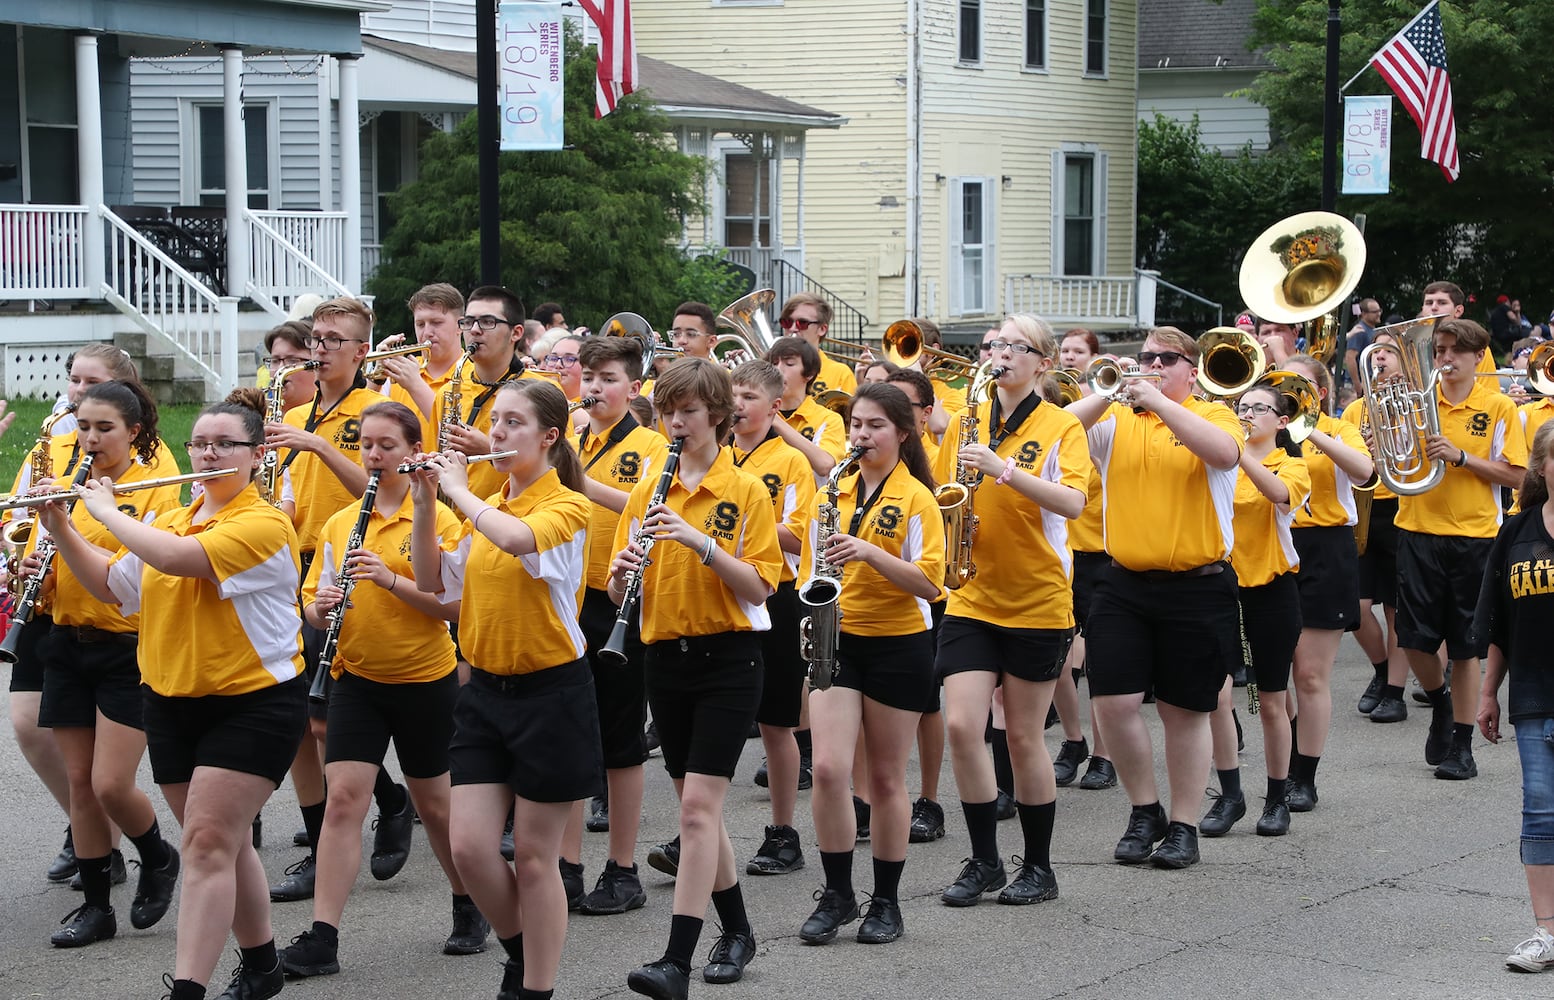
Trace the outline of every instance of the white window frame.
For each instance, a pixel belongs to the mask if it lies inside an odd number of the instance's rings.
[[[1058,276],[1077,277],[1101,276],[1105,275],[1107,256],[1106,235],[1109,221],[1107,199],[1109,164],[1109,154],[1097,145],[1090,143],[1063,143],[1052,155],[1052,227],[1051,232],[1052,248],[1051,273]],[[1065,275],[1066,241],[1067,162],[1070,157],[1092,159],[1092,250],[1088,275]]]
[[[1022,71],[1030,73],[1048,74],[1050,65],[1050,10],[1053,0],[1037,0],[1042,4],[1041,19],[1042,40],[1040,65],[1031,64],[1027,59],[1030,30],[1030,4],[1034,0],[1023,0],[1022,6],[1023,30],[1021,41],[1021,57]]]
[[[761,159],[741,142],[736,140],[726,144],[718,143],[717,148],[717,201],[716,205],[718,246],[727,246],[727,226],[730,216],[728,209],[728,166],[730,157],[750,157],[754,173],[753,184],[761,186]],[[761,188],[761,209],[764,214],[758,218],[751,218],[751,247],[769,248],[772,244],[775,222],[773,216],[771,176],[777,169],[774,162],[768,160],[767,173],[767,184]],[[760,223],[766,220],[768,236],[766,243],[760,241]],[[748,218],[740,212],[732,215],[734,219]]]
[[[209,107],[222,108],[222,102],[218,100],[188,100],[184,102],[183,125],[183,140],[180,155],[180,198],[183,205],[200,205],[202,194],[217,189],[203,189],[199,186],[201,129],[200,122],[200,109]],[[275,98],[244,100],[244,109],[263,107],[266,113],[266,155],[269,184],[267,188],[250,187],[246,196],[263,193],[266,197],[269,210],[280,210],[282,193],[279,144],[279,100]]]
[[[1110,62],[1109,37],[1112,20],[1110,13],[1110,0],[1085,0],[1082,12],[1083,23],[1082,40],[1082,57],[1081,64],[1084,68],[1083,77],[1095,79],[1108,79]],[[1091,40],[1090,27],[1090,3],[1101,2],[1103,22],[1101,40],[1101,68],[1093,71],[1089,65],[1089,52]]]
[[[985,6],[983,0],[955,0],[954,14],[955,20],[955,66],[969,68],[980,68],[983,64],[985,48],[986,34],[984,27]],[[976,38],[977,54],[975,59],[965,59],[962,54],[962,23],[963,7],[968,2],[975,2],[977,15]]]
[[[997,309],[996,205],[998,178],[986,176],[951,177],[948,184],[947,232],[949,237],[949,315],[954,316],[978,316],[991,314]],[[961,216],[967,184],[979,184],[982,191],[982,243],[968,247],[965,243]],[[980,250],[982,257],[981,303],[969,303],[964,281],[965,252],[969,249]]]

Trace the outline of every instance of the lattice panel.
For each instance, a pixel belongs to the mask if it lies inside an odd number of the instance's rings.
[[[5,358],[5,390],[7,399],[31,398],[52,400],[67,390],[66,362],[75,348],[55,345],[14,345],[7,346]]]

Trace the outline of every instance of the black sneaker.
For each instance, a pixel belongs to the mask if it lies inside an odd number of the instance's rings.
[[[59,852],[48,868],[46,874],[47,880],[51,882],[64,882],[69,880],[77,873],[77,862],[74,850],[71,827],[67,825],[64,842]]]
[[[1225,835],[1237,821],[1246,815],[1246,806],[1244,796],[1239,794],[1233,797],[1210,791],[1210,796],[1214,801],[1199,823],[1199,830],[1204,836],[1213,838]]]
[[[156,870],[142,864],[135,895],[130,908],[130,924],[137,929],[145,929],[153,926],[161,920],[171,904],[180,867],[180,853],[164,840],[163,844],[169,854],[168,861]]]
[[[801,748],[800,755],[797,789],[801,791],[811,789],[813,782],[812,753]]]
[[[871,820],[872,810],[871,805],[854,794],[853,799],[856,827],[855,842],[868,842],[871,837]]]
[[[280,966],[286,976],[301,978],[339,974],[338,947],[324,941],[311,928],[294,937],[289,945],[281,949],[278,954]]]
[[[510,863],[514,861],[515,846],[514,848],[513,815],[509,812],[502,835],[499,849],[504,860]]]
[[[1405,721],[1408,716],[1408,708],[1403,699],[1396,697],[1382,697],[1375,708],[1369,714],[1369,720],[1375,723],[1395,723]]]
[[[1447,704],[1432,711],[1432,719],[1425,746],[1425,758],[1427,763],[1433,766],[1441,764],[1452,748],[1454,719],[1451,706]]]
[[[455,901],[452,907],[452,928],[444,946],[443,953],[449,955],[470,955],[482,953],[486,950],[490,926],[476,904],[472,900],[466,903]]]
[[[1282,836],[1288,833],[1291,820],[1291,809],[1287,801],[1267,800],[1263,812],[1256,824],[1255,831],[1258,836]]]
[[[1125,832],[1115,848],[1114,859],[1125,864],[1142,864],[1149,859],[1155,843],[1162,840],[1167,835],[1168,820],[1161,806],[1157,803],[1150,807],[1133,806]]]
[[[689,992],[689,972],[669,959],[661,959],[630,972],[627,977],[627,986],[634,992],[659,1000],[687,1000]]]
[[[1025,862],[1016,855],[1012,860],[1020,867],[1015,879],[1000,893],[997,900],[1000,904],[1013,905],[1028,905],[1056,899],[1060,892],[1052,869]]]
[[[581,913],[589,915],[616,915],[645,906],[646,894],[639,878],[637,865],[622,869],[614,860],[607,860],[594,889],[582,898],[577,908]]]
[[[263,839],[263,827],[262,814],[256,814],[251,826],[251,839],[253,847],[257,850],[262,849]]]
[[[113,938],[116,933],[116,917],[112,908],[84,905],[70,912],[60,921],[62,928],[51,935],[52,946],[59,948],[77,948]]]
[[[1447,780],[1466,780],[1476,777],[1478,773],[1470,745],[1454,743],[1435,771],[1435,778]]]
[[[763,757],[762,762],[754,774],[753,781],[756,786],[765,788],[769,786],[769,773],[767,760]]]
[[[799,836],[793,827],[782,825],[766,825],[765,838],[760,848],[747,866],[747,875],[777,875],[790,873],[802,869],[805,863]]]
[[[581,862],[575,863],[569,862],[562,857],[559,861],[559,868],[567,900],[568,911],[577,910],[585,894],[584,867]]]
[[[996,801],[996,812],[998,821],[1002,821],[1014,818],[1017,814],[1017,804],[1012,794],[999,789]]]
[[[745,968],[756,955],[756,941],[749,930],[736,933],[723,933],[714,944],[708,955],[707,964],[703,970],[703,978],[708,984],[725,984],[740,981]]]
[[[1362,714],[1369,715],[1377,706],[1381,699],[1381,694],[1386,682],[1385,676],[1374,676],[1359,699],[1357,706],[1358,711]]]
[[[1198,863],[1200,859],[1197,831],[1186,824],[1178,822],[1171,822],[1163,840],[1150,856],[1150,861],[1158,868],[1179,869],[1186,868]]]
[[[404,798],[402,808],[394,815],[387,815],[380,811],[373,823],[374,836],[369,868],[375,880],[384,881],[394,877],[405,865],[411,848],[413,827],[413,812],[408,793],[402,784],[399,789]]]
[[[300,861],[290,866],[285,870],[283,879],[269,887],[271,902],[289,902],[311,899],[314,894],[316,871],[316,858],[310,853]]]
[[[857,918],[859,914],[856,896],[851,894],[845,897],[828,887],[816,891],[813,897],[819,904],[802,926],[799,933],[800,940],[805,944],[818,945],[830,943],[837,935],[839,928]]]
[[[656,756],[660,755],[661,751],[660,743],[656,726],[656,721],[649,721],[644,732],[644,742],[646,751],[649,756]]]
[[[966,858],[960,876],[941,895],[941,899],[947,906],[964,907],[976,905],[983,894],[1004,887],[1007,883],[1007,874],[1001,859],[986,860],[975,858]]]
[[[1291,781],[1288,786],[1286,803],[1290,812],[1297,813],[1313,811],[1319,799],[1318,795],[1313,782]]]
[[[1101,790],[1117,787],[1118,779],[1115,767],[1110,760],[1102,757],[1091,756],[1086,773],[1079,781],[1079,788],[1086,790]]]
[[[1073,783],[1078,775],[1079,766],[1088,758],[1089,754],[1087,741],[1083,738],[1077,741],[1065,740],[1053,762],[1056,784],[1062,788]]]
[[[890,943],[900,938],[904,932],[904,926],[899,901],[877,897],[871,897],[856,935],[856,939],[859,943],[870,944]]]
[[[670,841],[656,846],[650,850],[647,856],[647,862],[651,867],[672,877],[677,876],[680,856],[680,839],[678,835]]]
[[[1427,706],[1431,704],[1429,697],[1422,688],[1417,679],[1410,683],[1410,695],[1413,701],[1418,704]]]
[[[608,800],[606,796],[594,796],[590,801],[585,822],[585,829],[589,832],[608,832],[610,827]]]
[[[119,849],[112,849],[110,857],[110,885],[121,885],[127,883],[127,870],[125,858]],[[69,885],[71,890],[79,892],[84,890],[78,869],[71,878]]]
[[[300,847],[308,847],[310,843],[309,835],[307,830],[305,828],[295,831],[292,840],[293,846]]]
[[[217,1000],[266,1000],[279,994],[284,987],[285,973],[279,960],[272,969],[263,972],[246,968],[240,953],[239,964],[233,971],[231,980],[228,987]]]
[[[522,963],[508,959],[503,962],[503,977],[496,1000],[518,1000],[522,986],[524,967]]]
[[[911,822],[909,830],[909,843],[924,843],[941,839],[945,834],[943,810],[941,804],[921,796],[913,805]]]

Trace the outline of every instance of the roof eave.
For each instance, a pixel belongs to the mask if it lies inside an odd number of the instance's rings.
[[[756,125],[781,125],[806,129],[837,129],[848,123],[846,116],[834,115],[803,115],[741,109],[659,104],[657,109],[672,120],[683,123],[691,121],[704,122],[726,128],[730,122],[735,122]]]

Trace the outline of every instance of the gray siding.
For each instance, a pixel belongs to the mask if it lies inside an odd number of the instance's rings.
[[[474,47],[475,21],[475,8],[472,0],[396,0],[393,11],[363,14],[362,32],[385,38],[444,49],[472,51]]]

